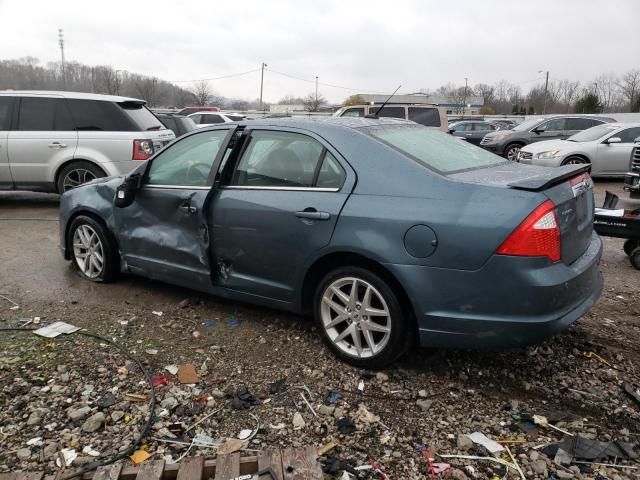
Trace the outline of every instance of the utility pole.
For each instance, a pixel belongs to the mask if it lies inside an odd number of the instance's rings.
[[[115,70],[115,94],[118,95],[119,95],[119,88],[118,73],[122,70]]]
[[[318,111],[318,76],[316,75],[315,79],[316,79],[315,98],[315,111]]]
[[[463,119],[464,117],[466,106],[466,102],[468,83],[468,79],[469,78],[465,77],[465,84],[463,100],[463,104],[462,108],[463,108],[462,113]]]
[[[544,115],[546,112],[547,97],[548,87],[549,75],[549,71],[546,71],[546,76],[544,93],[543,104],[543,109],[542,114]],[[538,73],[543,73],[543,71],[538,71]]]
[[[266,63],[262,62],[261,67],[261,76],[260,91],[260,95],[259,110],[262,111],[263,109],[263,86],[264,72],[264,68],[268,66],[267,65]]]
[[[66,70],[65,66],[64,47],[64,38],[63,29],[58,29],[58,39],[61,55],[61,69],[63,80],[64,89],[66,90],[67,85],[66,84]]]

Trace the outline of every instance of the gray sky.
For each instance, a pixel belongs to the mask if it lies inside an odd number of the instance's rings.
[[[52,1],[0,0],[0,59],[35,56],[44,63],[58,60],[57,28],[64,28],[66,58],[89,64],[109,64],[117,68],[173,80],[185,80],[216,77],[256,70],[246,75],[210,81],[217,93],[231,97],[255,98],[259,95],[260,63],[266,62],[264,93],[265,101],[276,101],[285,94],[304,95],[313,91],[315,75],[320,76],[320,93],[332,101],[340,101],[356,91],[389,92],[402,83],[400,94],[435,88],[450,81],[463,85],[466,76],[472,86],[479,82],[492,83],[503,78],[520,84],[525,92],[543,76],[537,70],[550,70],[550,79],[571,79],[587,82],[603,73],[621,73],[640,66],[639,0],[504,0],[408,1],[351,0],[189,1],[139,0],[99,2],[67,0]],[[311,81],[303,82],[274,73],[281,72]],[[350,87],[355,91],[331,87],[321,83]]]

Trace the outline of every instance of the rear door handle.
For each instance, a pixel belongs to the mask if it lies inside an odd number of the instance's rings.
[[[327,212],[318,211],[314,209],[307,209],[303,211],[299,211],[295,212],[296,217],[305,219],[322,220],[329,220],[331,215]]]
[[[66,144],[62,143],[56,141],[49,144],[48,145],[49,148],[66,148],[67,146]]]

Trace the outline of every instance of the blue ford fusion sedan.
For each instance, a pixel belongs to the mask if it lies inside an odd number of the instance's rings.
[[[571,165],[554,169],[516,164],[446,134],[407,121],[387,118],[342,118],[310,119],[283,118],[241,122],[197,130],[176,140],[125,177],[102,178],[64,193],[60,203],[60,240],[63,254],[88,281],[108,282],[124,271],[236,300],[303,313],[312,313],[329,348],[342,359],[360,367],[377,368],[394,361],[416,338],[422,346],[465,348],[520,346],[535,343],[570,326],[595,303],[604,285],[598,266],[603,245],[593,230],[594,199],[587,165]]]

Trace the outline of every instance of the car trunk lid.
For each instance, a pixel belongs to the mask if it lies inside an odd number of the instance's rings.
[[[555,168],[520,165],[509,162],[492,167],[451,174],[448,177],[455,180],[497,187],[508,188],[543,194],[553,202],[561,236],[561,261],[566,264],[572,264],[589,246],[593,230],[594,206],[593,183],[587,172],[589,168],[587,165],[571,165]]]

